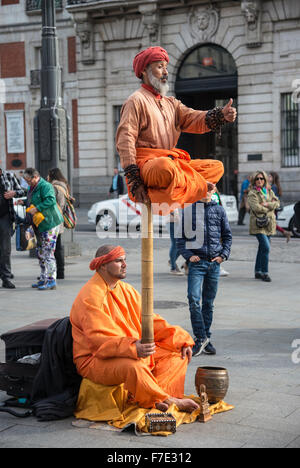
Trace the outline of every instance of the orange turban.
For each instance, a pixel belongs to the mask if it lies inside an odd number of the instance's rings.
[[[149,64],[156,61],[164,61],[169,62],[169,58],[168,54],[164,48],[158,46],[150,47],[138,53],[135,57],[133,63],[133,69],[137,77],[141,79],[142,73]]]
[[[101,265],[106,264],[122,256],[126,255],[125,251],[121,246],[117,246],[107,254],[100,257],[97,257],[92,260],[90,264],[90,270],[97,270],[99,269]]]

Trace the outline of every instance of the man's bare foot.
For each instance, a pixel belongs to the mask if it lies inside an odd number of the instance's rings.
[[[156,409],[161,410],[159,411],[166,412],[168,410],[169,406],[170,405],[164,402],[160,402],[155,404]]]
[[[196,402],[191,399],[181,399],[173,397],[170,397],[167,401],[166,399],[166,403],[171,404],[175,404],[181,412],[182,411],[190,413],[191,413],[195,410],[199,409],[199,405]]]

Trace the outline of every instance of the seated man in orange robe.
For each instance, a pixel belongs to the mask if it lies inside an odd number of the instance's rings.
[[[168,85],[168,74],[167,67],[169,60],[167,52],[162,47],[150,47],[138,54],[134,59],[133,66],[136,76],[142,80],[142,86],[129,97],[122,107],[121,117],[116,136],[116,144],[129,188],[129,195],[135,201],[145,203],[150,199],[152,203],[169,205],[160,210],[164,215],[173,210],[172,205],[182,206],[187,203],[193,203],[206,196],[207,191],[212,189],[222,176],[224,172],[223,163],[217,160],[191,159],[188,153],[175,147],[182,132],[203,134],[212,130],[219,132],[222,126],[227,122],[233,122],[236,117],[236,109],[232,107],[232,98],[224,108],[218,107],[208,111],[195,110],[187,107],[174,97],[167,97]]]
[[[130,285],[122,281],[126,275],[126,258],[124,248],[106,245],[99,248],[89,267],[97,272],[83,287],[75,300],[70,313],[72,328],[74,361],[79,374],[97,384],[110,385],[124,384],[125,389],[129,391],[136,403],[143,408],[156,408],[165,412],[171,404],[175,403],[179,410],[191,412],[199,407],[192,399],[183,398],[186,369],[192,355],[191,347],[195,343],[190,335],[179,326],[170,326],[160,315],[154,314],[154,343],[141,344],[141,299],[139,293]]]

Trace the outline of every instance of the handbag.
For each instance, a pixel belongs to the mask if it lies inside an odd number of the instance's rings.
[[[31,250],[35,248],[36,248],[37,244],[36,236],[32,227],[24,224],[25,223],[20,223],[16,225],[16,250],[18,251],[22,251]]]
[[[258,217],[256,214],[256,226],[259,228],[264,228],[268,226],[270,221],[270,219],[266,214],[261,217]]]
[[[70,196],[70,194],[61,187],[57,185],[57,187],[60,191],[64,193],[65,199],[65,205],[62,211],[60,207],[57,203],[58,208],[61,212],[64,219],[64,227],[68,229],[74,229],[76,225],[77,221],[76,210],[75,212],[74,204],[75,200],[74,198]]]

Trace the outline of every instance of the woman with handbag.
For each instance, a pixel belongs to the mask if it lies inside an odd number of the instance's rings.
[[[30,187],[27,197],[27,205],[30,205],[26,211],[32,218],[33,225],[35,226],[35,231],[38,236],[37,256],[38,256],[41,271],[38,283],[33,284],[32,287],[42,291],[56,289],[56,263],[54,255],[56,245],[57,237],[59,233],[59,227],[63,221],[63,217],[57,206],[54,188],[51,184],[42,178],[37,170],[33,168],[27,168],[24,172],[24,178]]]
[[[279,208],[280,204],[278,199],[270,188],[268,188],[268,181],[266,173],[263,171],[257,171],[252,175],[250,189],[248,195],[248,201],[250,208],[250,220],[249,231],[251,235],[255,235],[258,241],[258,248],[255,266],[255,278],[260,279],[266,282],[270,282],[271,279],[268,273],[268,269],[270,246],[270,237],[276,233],[276,223],[275,210]]]
[[[58,205],[61,212],[64,210],[66,203],[66,198],[70,192],[70,187],[66,179],[59,168],[54,168],[49,171],[47,181],[51,183],[55,191],[56,200]],[[65,268],[64,247],[62,241],[62,235],[64,231],[64,222],[60,226],[60,227],[56,245],[55,256],[57,267],[57,279],[64,279],[65,275]]]

